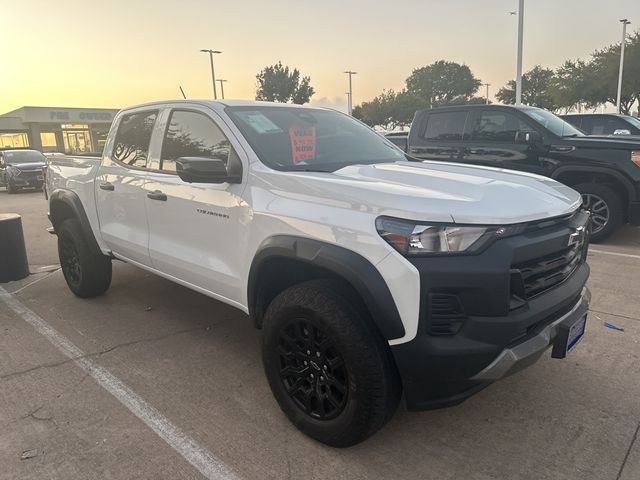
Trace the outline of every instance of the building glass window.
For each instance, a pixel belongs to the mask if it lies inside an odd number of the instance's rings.
[[[44,152],[57,152],[57,141],[56,136],[54,132],[41,132],[40,135],[41,145]]]
[[[27,133],[21,132],[7,132],[5,133],[0,133],[0,147],[9,148],[29,147],[29,142]]]

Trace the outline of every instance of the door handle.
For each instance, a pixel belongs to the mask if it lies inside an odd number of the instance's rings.
[[[161,191],[159,190],[155,190],[155,191],[147,193],[147,197],[153,200],[166,201],[167,201],[167,195]]]
[[[114,186],[112,183],[108,182],[101,182],[99,186],[100,189],[108,191],[114,191]]]

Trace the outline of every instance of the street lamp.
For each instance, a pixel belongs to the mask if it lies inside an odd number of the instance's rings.
[[[348,70],[343,72],[344,73],[349,75],[349,85],[348,106],[348,115],[352,115],[353,104],[352,99],[353,98],[352,91],[352,75],[358,74],[356,73],[358,72]]]
[[[201,49],[200,52],[205,52],[209,53],[212,79],[213,89],[214,95],[214,99],[217,99],[216,83],[215,76],[214,67],[213,54],[220,54],[223,52],[209,49]]]
[[[486,86],[486,104],[489,104],[489,86],[490,88],[491,84],[487,83],[482,84]]]
[[[617,90],[617,95],[616,106],[617,112],[619,115],[621,108],[621,95],[622,87],[623,69],[625,48],[626,38],[626,26],[632,23],[627,19],[621,19],[622,27],[621,53],[619,69],[619,74]]]
[[[220,84],[221,94],[221,98],[223,99],[225,98],[224,91],[224,82],[228,81],[224,79],[218,79],[218,81]]]
[[[517,57],[516,91],[515,98],[515,105],[521,105],[522,91],[522,74],[523,52],[523,34],[524,12],[524,0],[519,0],[518,19],[518,34]]]

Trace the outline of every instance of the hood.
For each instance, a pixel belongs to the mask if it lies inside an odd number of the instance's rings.
[[[18,168],[23,171],[37,170],[41,170],[45,165],[45,163],[43,162],[28,162],[24,163],[18,162],[7,162],[7,166],[10,166]]]
[[[626,135],[597,136],[589,135],[590,136],[578,137],[567,137],[563,138],[567,143],[576,147],[614,149],[626,149],[631,150],[636,149],[640,149],[640,136]]]
[[[322,196],[333,204],[337,202],[349,205],[351,209],[367,210],[373,213],[420,221],[447,222],[470,224],[505,225],[538,220],[561,216],[575,211],[581,204],[580,194],[568,187],[550,179],[536,175],[494,168],[425,161],[421,162],[404,162],[349,166],[332,173],[305,173],[305,182],[291,182],[286,188],[295,188],[297,183],[298,195],[312,195],[316,200]]]

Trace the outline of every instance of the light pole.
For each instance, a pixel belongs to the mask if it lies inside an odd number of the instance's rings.
[[[626,26],[632,23],[627,19],[621,19],[620,21],[622,24],[622,32],[621,53],[619,69],[619,73],[617,91],[617,95],[616,106],[617,112],[619,115],[621,108],[621,97],[622,85],[623,71],[624,57],[626,38]]]
[[[524,13],[524,0],[519,0],[518,21],[518,34],[517,57],[516,91],[515,98],[515,105],[521,105],[522,91],[522,74],[523,52],[523,35]]]
[[[214,67],[213,54],[220,54],[223,52],[209,49],[201,49],[200,52],[205,52],[209,53],[212,79],[213,89],[214,95],[214,99],[217,99],[216,83]]]
[[[352,116],[352,109],[353,105],[352,98],[353,98],[352,91],[352,76],[356,74],[357,74],[357,72],[348,70],[349,71],[342,72],[349,75],[349,85],[348,106],[348,114]]]
[[[486,104],[489,104],[489,86],[490,88],[491,84],[487,83],[482,84],[486,86]]]
[[[224,91],[224,82],[228,81],[224,79],[218,79],[218,81],[220,84],[221,94],[221,98],[223,99],[225,98]]]

